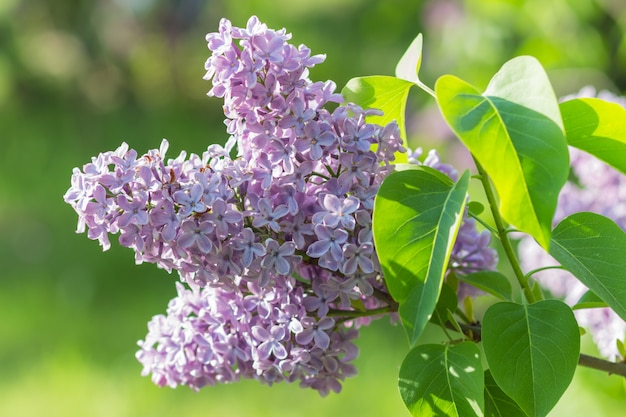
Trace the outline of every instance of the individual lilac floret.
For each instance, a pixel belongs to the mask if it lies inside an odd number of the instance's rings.
[[[572,170],[577,182],[568,181],[561,191],[554,220],[554,225],[567,216],[577,212],[586,211],[598,213],[614,220],[622,229],[626,230],[626,176],[589,154],[574,148],[570,148],[570,158]],[[617,346],[617,340],[625,341],[626,335],[626,323],[611,308],[596,308],[592,309],[579,309],[574,312],[580,325],[588,329],[601,354],[612,360],[622,357]],[[533,277],[555,296],[564,298],[566,303],[573,306],[581,297],[589,289],[566,270],[559,269],[551,269],[535,273]],[[520,241],[519,252],[522,267],[528,271],[548,266],[554,266],[559,264],[530,238],[526,237]],[[615,96],[607,92],[600,92],[597,96],[608,101],[617,102],[626,108],[626,99]],[[587,86],[577,94],[564,98],[568,99],[596,96],[596,90]]]

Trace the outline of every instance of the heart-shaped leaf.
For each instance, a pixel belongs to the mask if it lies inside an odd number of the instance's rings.
[[[459,181],[455,183],[438,171],[427,167],[420,167],[420,169],[395,172],[388,176],[382,184],[376,197],[373,218],[373,234],[377,252],[388,289],[393,298],[400,303],[399,313],[411,343],[414,344],[430,319],[437,302],[446,269],[462,218],[469,182],[469,172],[466,171]]]
[[[604,161],[622,172],[626,174],[626,110],[621,105],[596,98],[579,98],[563,102],[560,106],[563,118],[567,140],[570,145],[585,151]]]
[[[529,417],[544,417],[556,404],[571,382],[577,365],[580,347],[580,339],[578,325],[571,309],[559,300],[545,300],[529,305],[503,302],[492,305],[486,312],[483,319],[482,339],[485,355],[492,374],[498,386],[520,406]]]
[[[429,344],[417,346],[409,352],[402,364],[399,377],[399,387],[401,396],[412,416],[437,416],[458,417],[483,416],[483,395],[484,379],[479,348],[473,342],[465,342],[454,346]]]
[[[626,320],[626,234],[616,223],[609,219],[596,213],[580,212],[567,217],[560,222],[554,230],[550,252],[552,256],[614,310],[622,319]]]
[[[519,229],[531,235],[545,248],[549,248],[552,219],[556,208],[559,191],[567,180],[569,169],[569,157],[557,100],[545,72],[537,60],[531,57],[518,57],[506,63],[493,78],[485,92],[481,94],[476,88],[454,76],[446,75],[438,79],[435,88],[438,103],[445,119],[461,140],[483,167],[492,180],[500,199],[500,211],[504,219]]]

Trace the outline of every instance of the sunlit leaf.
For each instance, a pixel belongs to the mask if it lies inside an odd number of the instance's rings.
[[[550,252],[552,256],[614,310],[622,319],[626,320],[626,234],[616,223],[605,217],[595,213],[581,212],[567,217],[560,222],[554,230]]]
[[[421,66],[422,54],[423,38],[421,32],[413,41],[396,66],[395,74],[397,78],[405,80],[417,84],[420,82],[418,74]]]
[[[430,319],[437,302],[446,269],[462,218],[469,181],[469,172],[465,173],[457,183],[453,183],[450,179],[438,171],[427,167],[418,169],[392,173],[383,182],[376,197],[373,218],[373,232],[376,248],[387,286],[393,298],[400,303],[399,313],[410,340],[413,345]]]
[[[483,319],[482,340],[485,356],[494,379],[499,387],[509,396],[531,417],[544,417],[556,404],[571,382],[577,365],[580,347],[580,339],[578,325],[571,309],[559,300],[545,300],[529,305],[502,302],[492,305],[486,312]]]
[[[420,345],[410,351],[403,362],[400,370],[399,381],[399,387],[401,396],[412,416],[433,416],[460,417],[483,416],[484,401],[483,400],[484,378],[479,349],[475,343],[465,342],[454,346],[444,345]]]
[[[499,208],[504,219],[520,230],[532,235],[545,249],[549,246],[552,220],[556,207],[559,191],[567,180],[569,169],[569,157],[557,100],[544,70],[536,59],[529,57],[518,57],[506,63],[492,79],[485,92],[481,94],[476,88],[456,77],[447,75],[438,79],[435,89],[439,106],[447,122],[483,167],[492,180],[500,199]]]
[[[621,105],[596,98],[579,98],[563,102],[560,106],[563,118],[567,140],[570,145],[585,151],[599,158],[622,172],[626,174],[626,110]]]
[[[415,84],[406,80],[390,76],[366,76],[351,79],[341,91],[346,101],[355,103],[364,108],[372,108],[382,110],[384,115],[380,116],[374,115],[367,118],[367,122],[383,125],[383,126],[395,120],[399,127],[401,136],[405,147],[407,147],[407,140],[405,122],[405,115],[407,98],[410,88]],[[407,162],[407,155],[405,153],[396,155],[396,162]]]

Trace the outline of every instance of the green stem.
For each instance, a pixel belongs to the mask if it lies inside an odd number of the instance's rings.
[[[497,230],[495,229],[478,216],[475,215],[468,211],[468,215],[474,219],[493,234],[495,234],[497,237]]]
[[[506,227],[497,207],[496,198],[487,174],[477,159],[473,157],[478,171],[481,177],[480,179],[484,189],[494,220],[499,238],[510,264],[519,284],[523,291],[528,302],[532,304],[536,299],[529,284],[528,278],[522,271],[509,238]]]
[[[423,90],[429,94],[436,99],[437,99],[436,93],[431,88],[427,86],[420,80],[418,80],[416,84],[418,86]]]
[[[560,269],[564,270],[565,269],[563,266],[559,265],[555,265],[553,266],[547,266],[539,268],[532,270],[525,274],[527,278],[529,278],[533,275],[541,271],[552,269]]]

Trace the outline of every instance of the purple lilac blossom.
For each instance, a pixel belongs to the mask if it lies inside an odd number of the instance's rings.
[[[586,211],[598,213],[615,221],[622,229],[626,230],[626,176],[593,156],[580,150],[570,147],[570,155],[571,167],[577,179],[578,184],[568,181],[560,193],[554,221],[554,225],[567,216],[577,212]],[[580,325],[588,330],[597,346],[601,355],[612,360],[621,358],[616,340],[624,341],[626,336],[626,323],[611,308],[576,309],[575,315]],[[556,297],[562,297],[570,306],[575,304],[589,289],[570,273],[562,269],[550,269],[535,273],[533,277]],[[559,264],[530,237],[525,237],[520,240],[519,253],[522,267],[527,271],[549,266],[555,266]],[[626,108],[626,98],[617,97],[608,92],[604,91],[597,94],[598,98],[618,103]],[[577,94],[563,98],[568,99],[596,96],[596,90],[591,87],[585,87]]]
[[[374,198],[381,182],[392,170],[396,152],[405,152],[396,122],[383,126],[366,123],[366,115],[379,113],[352,104],[340,105],[330,112],[324,105],[344,101],[332,81],[314,82],[308,79],[308,69],[324,60],[323,55],[311,55],[308,47],[289,44],[290,33],[272,30],[252,16],[244,28],[237,28],[224,18],[217,33],[206,35],[211,55],[206,63],[206,79],[213,83],[208,95],[223,98],[226,129],[231,136],[225,146],[212,145],[201,155],[182,153],[174,159],[166,159],[167,141],[140,157],[124,143],[117,150],[100,154],[80,170],[74,169],[70,188],[64,197],[79,215],[78,233],[88,228],[88,237],[99,241],[105,251],[109,246],[109,234],[120,233],[119,243],[134,249],[137,262],[151,262],[168,271],[176,270],[187,287],[177,282],[178,294],[168,305],[167,314],[155,316],[148,326],[148,333],[136,356],[158,386],[186,385],[194,389],[249,377],[270,384],[281,381],[300,381],[301,386],[314,388],[324,395],[341,390],[341,381],[357,372],[351,363],[358,353],[353,342],[360,326],[370,323],[371,317],[353,318],[353,303],[368,310],[385,309],[388,296],[372,241],[371,218]],[[449,174],[454,171],[431,154],[427,163]],[[476,261],[456,253],[459,268],[472,268]],[[234,160],[228,155],[236,145],[238,154]]]

